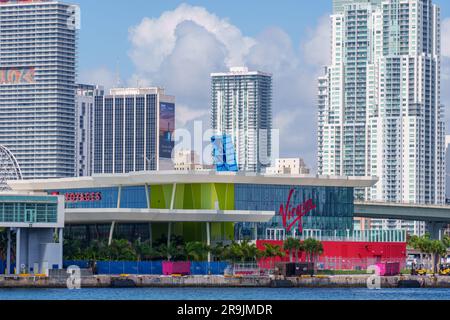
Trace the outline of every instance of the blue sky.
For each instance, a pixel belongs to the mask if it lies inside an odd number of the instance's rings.
[[[192,129],[194,121],[203,120],[205,129],[209,126],[210,86],[209,73],[224,70],[233,65],[246,65],[253,69],[271,72],[274,76],[274,127],[280,130],[280,156],[293,157],[302,156],[314,170],[316,159],[316,80],[324,65],[329,64],[329,15],[331,11],[332,0],[285,0],[275,1],[253,0],[195,0],[190,1],[162,0],[130,0],[126,1],[96,0],[79,0],[73,2],[80,5],[82,21],[79,37],[79,81],[114,86],[117,82],[116,70],[120,71],[121,85],[155,85],[165,87],[167,93],[177,97],[177,128]],[[446,53],[443,62],[443,103],[450,106],[450,90],[445,90],[450,84],[450,41],[445,41],[444,49]],[[450,39],[450,0],[435,0],[441,7],[445,27],[444,39]],[[450,123],[450,111],[446,116]]]
[[[158,0],[130,0],[126,1],[96,0],[79,0],[74,2],[80,4],[82,15],[82,29],[80,33],[80,49],[79,53],[80,59],[79,63],[80,69],[91,68],[100,65],[107,65],[115,68],[119,60],[121,72],[127,75],[132,74],[131,65],[127,53],[129,48],[128,33],[128,28],[139,23],[145,17],[158,17],[165,11],[174,9],[182,3],[188,3],[192,5],[205,7],[209,11],[221,17],[227,18],[242,30],[245,35],[254,36],[266,28],[272,26],[279,26],[299,42],[304,36],[306,31],[314,26],[318,18],[331,12],[331,0],[282,0],[278,1],[266,0],[216,0],[194,1]],[[446,0],[435,1],[441,6],[443,17],[450,16],[450,1]]]
[[[82,20],[82,28],[80,32],[80,48],[79,53],[80,59],[79,63],[80,69],[91,68],[103,65],[115,68],[119,61],[121,73],[125,76],[132,74],[132,66],[127,53],[129,49],[128,30],[130,26],[136,25],[145,17],[157,18],[165,11],[172,10],[181,4],[186,3],[196,6],[201,6],[222,18],[228,18],[231,23],[239,27],[245,35],[255,36],[267,27],[278,26],[284,30],[299,42],[309,28],[313,27],[317,19],[331,11],[331,1],[325,0],[312,1],[306,5],[309,1],[301,0],[282,0],[282,6],[275,1],[247,0],[230,0],[186,1],[164,0],[135,0],[121,1],[99,0],[77,0],[81,8]]]

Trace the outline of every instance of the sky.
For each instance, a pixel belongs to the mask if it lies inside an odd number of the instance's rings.
[[[203,121],[205,129],[209,128],[210,106],[210,72],[226,71],[231,66],[244,66],[272,73],[274,86],[273,108],[274,128],[279,130],[280,140],[280,157],[303,157],[308,165],[314,170],[316,166],[317,143],[316,80],[329,60],[329,16],[331,12],[331,0],[279,0],[198,0],[194,1],[158,0],[130,0],[126,1],[96,0],[73,0],[81,8],[81,28],[79,34],[79,82],[101,84],[107,88],[117,86],[157,86],[166,88],[166,94],[175,95],[177,100],[177,127],[192,130],[194,121]],[[442,87],[443,103],[450,107],[450,60],[450,35],[450,16],[450,0],[434,0],[441,6],[443,23],[443,78]],[[447,112],[447,128],[450,128],[450,112]]]

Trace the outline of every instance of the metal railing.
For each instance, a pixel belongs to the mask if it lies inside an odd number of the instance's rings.
[[[362,230],[364,231],[356,230],[347,230],[346,234],[336,232],[333,234],[328,233],[324,234],[321,230],[304,230],[303,234],[299,235],[294,230],[292,234],[287,234],[284,229],[266,229],[266,240],[277,241],[284,241],[288,238],[292,238],[304,240],[311,238],[321,241],[331,241],[338,242],[342,241],[355,242],[380,242],[403,243],[407,241],[407,232],[404,230]]]

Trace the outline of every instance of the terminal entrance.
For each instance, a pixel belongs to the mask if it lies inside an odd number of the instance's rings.
[[[48,269],[62,269],[62,264],[63,236],[62,229],[43,229],[21,228],[4,228],[1,234],[2,250],[0,258],[0,274],[48,274]],[[34,218],[30,215],[30,222]]]
[[[49,269],[57,269],[62,268],[63,248],[64,208],[63,209],[62,197],[22,193],[18,194],[6,193],[0,193],[0,274],[42,274],[47,273]]]

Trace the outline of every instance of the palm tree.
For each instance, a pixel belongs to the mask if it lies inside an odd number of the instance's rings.
[[[431,251],[433,260],[433,271],[435,275],[438,271],[439,266],[441,261],[441,258],[446,256],[448,247],[447,248],[443,241],[435,240],[431,242]]]
[[[64,239],[64,244],[63,242],[64,251],[63,249],[64,255],[64,259],[67,260],[75,260],[82,259],[82,248],[81,241],[73,239]]]
[[[256,246],[255,244],[252,244],[247,240],[240,243],[243,256],[243,262],[255,262],[260,256],[260,252]]]
[[[210,251],[215,260],[219,261],[226,260],[225,253],[226,253],[226,249],[222,242],[220,242],[210,249],[212,250]]]
[[[198,261],[196,262],[204,261],[205,259],[205,255],[207,255],[211,250],[209,246],[202,242],[188,242],[185,247],[186,253],[188,259],[192,258],[193,261]]]
[[[430,260],[433,267],[433,273],[436,274],[440,263],[441,258],[447,257],[447,251],[450,246],[450,238],[446,236],[442,241],[436,240],[432,240],[429,234],[425,234],[423,237],[413,236],[409,239],[408,244],[413,249],[420,251],[422,258],[422,254],[426,255],[428,260]]]
[[[276,245],[272,245],[268,243],[264,244],[265,249],[264,250],[262,253],[262,256],[267,259],[270,259],[272,263],[273,262],[275,262],[271,259],[276,258],[283,258],[286,254],[286,253],[280,246]],[[274,265],[270,266],[273,267],[273,266]]]
[[[294,238],[289,238],[285,240],[283,246],[285,250],[289,252],[289,258],[290,262],[293,262],[293,254],[296,249],[298,246],[298,242],[300,241]]]
[[[239,262],[243,263],[248,262],[255,262],[261,254],[255,244],[252,244],[247,240],[240,243],[233,241],[230,246],[225,247],[223,255],[225,259],[231,262]]]
[[[305,251],[305,247],[304,243],[299,240],[298,240],[295,247],[296,261],[296,262],[300,262],[299,261],[300,252],[304,252]]]
[[[6,259],[7,237],[7,236],[4,228],[0,228],[0,261]]]
[[[446,247],[448,250],[450,247],[450,237],[446,235],[447,236],[444,236],[442,241],[443,243]]]
[[[321,255],[322,255],[324,251],[323,244],[319,241],[311,238],[304,240],[304,251],[306,251],[308,263],[309,262],[315,263],[316,258]]]
[[[172,244],[169,246],[165,245],[167,244],[163,244],[159,247],[158,251],[162,257],[167,257],[167,261],[176,261],[185,260],[186,254],[185,247],[182,245],[178,245]]]
[[[138,258],[139,261],[151,261],[158,258],[161,258],[160,252],[151,245],[150,241],[140,242],[136,241],[134,245]]]
[[[137,254],[132,245],[128,240],[122,239],[120,240],[113,240],[110,246],[109,245],[109,250],[110,256],[112,260],[121,261],[136,261],[137,259]]]

